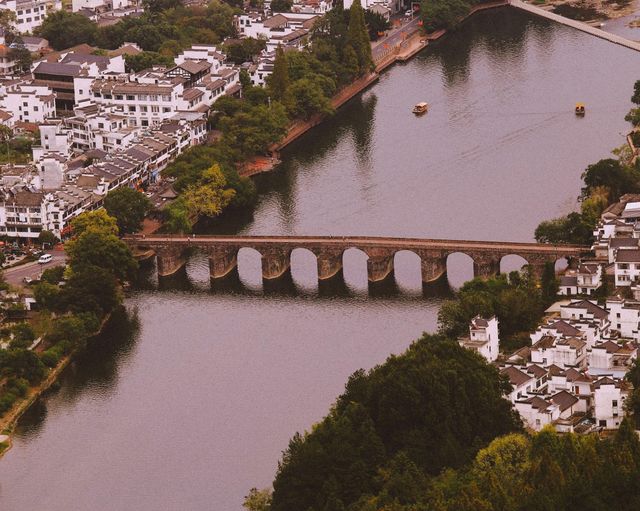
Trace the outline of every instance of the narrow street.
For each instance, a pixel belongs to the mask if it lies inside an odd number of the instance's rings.
[[[11,285],[18,286],[23,285],[25,276],[34,279],[38,278],[41,272],[48,268],[65,264],[66,260],[66,255],[63,249],[56,249],[44,252],[53,255],[53,260],[46,264],[40,264],[36,261],[27,263],[11,268],[4,270],[3,274],[7,283]]]

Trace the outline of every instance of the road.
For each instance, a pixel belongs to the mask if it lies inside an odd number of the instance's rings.
[[[55,249],[57,250],[45,251],[53,256],[53,260],[49,263],[42,265],[36,262],[29,262],[3,271],[4,278],[10,285],[20,286],[24,284],[23,280],[25,277],[38,278],[40,274],[44,269],[51,268],[55,266],[66,264],[66,255],[64,250]]]
[[[402,25],[398,28],[389,31],[388,36],[380,39],[372,45],[372,57],[375,63],[389,48],[400,44],[404,40],[405,36],[409,36],[419,28],[419,17],[417,17],[412,20]]]

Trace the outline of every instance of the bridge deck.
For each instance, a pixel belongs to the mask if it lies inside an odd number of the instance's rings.
[[[392,248],[400,250],[405,248],[451,250],[485,250],[525,252],[532,252],[542,254],[551,254],[560,253],[577,255],[590,250],[589,246],[569,245],[556,245],[537,243],[497,241],[451,240],[414,238],[377,237],[359,236],[209,236],[191,236],[156,235],[147,237],[137,236],[130,236],[123,238],[130,244],[140,246],[174,245],[229,245],[236,246],[249,245],[306,247],[304,246],[335,247],[355,246],[359,247]]]

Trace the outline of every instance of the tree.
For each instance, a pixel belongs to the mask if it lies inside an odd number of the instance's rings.
[[[191,232],[193,225],[185,199],[183,195],[164,208],[163,213],[164,219],[163,226],[163,230],[170,233],[182,234]]]
[[[371,41],[376,41],[379,37],[379,33],[387,31],[391,28],[391,24],[385,17],[378,13],[368,9],[364,11],[365,16],[365,20],[368,30],[369,37]]]
[[[640,80],[637,80],[634,84],[634,92],[631,98],[631,100],[634,104],[639,105],[640,105]]]
[[[422,0],[420,11],[424,26],[427,31],[433,31],[441,29],[451,29],[455,28],[462,18],[468,15],[470,8],[470,3],[464,0]]]
[[[129,72],[138,72],[152,67],[156,65],[165,66],[172,66],[174,61],[172,57],[168,55],[164,55],[157,52],[146,51],[133,55],[125,55],[125,61],[126,67]]]
[[[9,53],[9,58],[15,61],[16,65],[16,71],[21,73],[28,72],[30,68],[33,61],[30,51],[24,47],[12,48]]]
[[[308,79],[304,78],[293,83],[289,90],[289,112],[291,116],[307,120],[316,114],[330,114],[334,112],[330,100],[324,93],[319,84]]]
[[[354,0],[349,10],[349,20],[347,38],[347,43],[353,47],[358,58],[359,66],[359,74],[364,74],[370,71],[372,66],[371,45],[365,21],[364,11],[359,0]]]
[[[271,108],[263,105],[254,106],[239,112],[231,118],[222,119],[220,124],[223,131],[223,142],[238,153],[239,159],[266,152],[270,145],[278,141],[287,133],[288,119],[285,109],[279,102],[272,102]]]
[[[544,266],[543,272],[541,278],[541,289],[542,299],[545,304],[548,305],[552,303],[556,300],[559,289],[559,280],[555,273],[555,266],[553,262],[547,261]]]
[[[71,225],[73,233],[77,238],[88,231],[97,231],[115,235],[119,234],[116,219],[108,214],[105,209],[99,209],[97,210],[83,213],[72,220]]]
[[[44,230],[40,232],[37,240],[40,245],[46,245],[50,248],[57,244],[59,241],[56,235],[50,231]]]
[[[293,4],[293,0],[272,0],[270,6],[272,13],[290,12]]]
[[[288,63],[287,58],[281,45],[278,45],[276,50],[273,70],[272,74],[268,77],[268,85],[273,99],[281,101],[285,98],[289,85]]]
[[[613,159],[603,159],[594,164],[588,166],[582,175],[585,185],[582,189],[581,197],[585,198],[589,196],[592,190],[598,187],[605,187],[609,192],[608,198],[610,203],[617,201],[622,194],[627,193],[637,193],[640,189],[640,177],[636,171],[626,167],[617,160]]]
[[[122,235],[138,232],[141,229],[143,220],[152,208],[151,201],[142,193],[129,187],[121,187],[107,193],[104,202],[104,207],[108,214],[116,219],[119,232]]]
[[[248,37],[240,40],[237,40],[230,44],[225,44],[225,50],[228,58],[235,64],[241,64],[252,60],[254,56],[259,55],[266,47],[266,40],[261,38],[255,39],[257,38]]]
[[[8,9],[2,9],[0,12],[0,28],[6,33],[13,33],[17,22],[17,17],[16,12]]]
[[[196,218],[200,216],[213,217],[217,216],[229,205],[235,194],[234,190],[226,187],[226,180],[218,165],[212,165],[204,174],[199,184],[187,188],[184,195],[185,204],[190,215]]]
[[[137,264],[126,244],[115,235],[103,231],[87,230],[79,236],[66,244],[66,249],[70,266],[74,272],[85,267],[92,267],[103,268],[119,279],[127,279],[137,268]]]
[[[83,43],[94,44],[97,36],[97,28],[96,24],[80,14],[68,12],[64,10],[49,13],[41,25],[34,30],[36,34],[48,40],[50,45],[56,50],[60,50],[74,46]]]
[[[581,214],[573,211],[569,215],[555,219],[541,222],[537,227],[534,234],[536,241],[541,243],[564,244],[572,244],[587,245],[591,243],[592,237],[593,226],[586,224],[583,219]]]
[[[385,363],[367,372],[359,370],[350,377],[344,392],[326,417],[305,435],[295,435],[284,453],[273,485],[274,489],[271,510],[276,511],[298,509],[404,510],[402,505],[419,498],[422,482],[427,480],[427,475],[437,475],[446,467],[458,467],[472,460],[478,451],[497,436],[521,430],[521,422],[504,396],[511,386],[501,379],[497,369],[489,365],[478,355],[441,336],[425,335],[401,355],[389,357]],[[407,505],[406,510],[428,509]],[[367,507],[373,501],[381,506]]]
[[[154,13],[159,13],[165,10],[175,8],[181,6],[180,0],[143,0],[142,3],[144,10]]]
[[[243,507],[249,511],[270,511],[271,502],[272,500],[271,491],[267,489],[259,490],[256,488],[251,488],[243,503]]]
[[[126,244],[117,237],[118,229],[115,218],[111,217],[103,209],[84,213],[75,218],[71,223],[74,234],[74,238],[66,243],[66,250],[70,267],[74,273],[82,268],[91,267],[103,268],[117,278],[125,279],[137,268],[137,264]]]
[[[118,288],[116,277],[112,271],[99,266],[86,264],[75,269],[62,289],[59,299],[61,304],[57,307],[76,313],[92,313],[97,317],[101,317],[115,308],[122,301]]]

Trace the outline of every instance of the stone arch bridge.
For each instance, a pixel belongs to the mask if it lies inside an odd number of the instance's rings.
[[[359,249],[368,256],[367,265],[369,282],[382,281],[393,273],[395,254],[400,251],[411,251],[421,258],[422,281],[426,283],[435,281],[446,273],[447,257],[454,253],[464,253],[473,259],[475,276],[488,277],[499,273],[501,259],[508,255],[517,255],[526,260],[535,274],[540,275],[546,262],[554,262],[562,258],[575,258],[589,252],[590,248],[585,246],[485,241],[441,240],[434,239],[342,236],[216,236],[134,235],[123,238],[139,258],[156,256],[159,276],[172,275],[184,265],[190,249],[198,249],[208,254],[211,279],[221,279],[237,269],[237,252],[242,248],[253,248],[262,255],[262,273],[264,279],[276,279],[286,274],[290,269],[290,256],[293,249],[303,248],[313,253],[317,257],[318,278],[324,281],[342,272],[344,251],[353,248]]]

